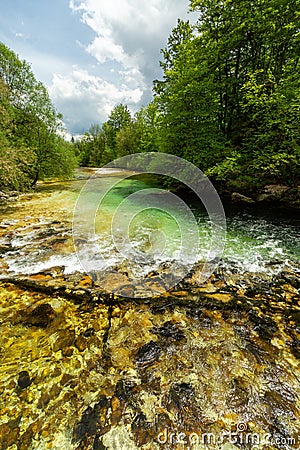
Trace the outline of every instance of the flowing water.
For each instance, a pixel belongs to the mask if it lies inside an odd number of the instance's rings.
[[[0,373],[1,412],[0,442],[3,449],[182,449],[186,448],[205,449],[287,449],[300,448],[299,359],[300,355],[299,242],[299,217],[292,212],[226,209],[226,242],[221,262],[208,280],[200,283],[204,260],[212,257],[211,241],[213,233],[211,219],[194,198],[183,198],[189,207],[161,191],[160,186],[130,173],[111,169],[97,174],[78,204],[78,194],[93,171],[81,171],[75,180],[62,183],[43,183],[33,192],[1,206],[0,231],[1,366]],[[105,191],[105,196],[99,206],[99,199]],[[112,179],[116,185],[110,190]]]
[[[80,211],[74,238],[92,238],[95,245],[108,266],[124,263],[125,246],[120,250],[117,239],[125,240],[127,228],[123,230],[122,223],[127,222],[126,213],[131,221],[128,228],[130,244],[144,254],[149,265],[134,264],[135,261],[130,261],[136,271],[140,270],[143,277],[149,271],[157,269],[160,263],[179,258],[178,249],[186,244],[189,252],[182,254],[187,258],[191,258],[191,250],[180,234],[184,232],[181,228],[190,226],[190,220],[184,208],[181,212],[177,205],[167,208],[162,195],[157,195],[159,206],[163,211],[145,206],[149,185],[138,179],[118,177],[118,171],[106,169],[110,174],[101,174],[95,178],[85,198],[85,210]],[[56,265],[65,265],[65,273],[71,273],[82,268],[74,251],[70,224],[80,189],[85,185],[87,175],[80,174],[79,180],[65,183],[61,185],[51,183],[40,186],[37,194],[22,196],[20,203],[3,208],[1,227],[4,232],[0,241],[8,273],[34,273]],[[227,227],[226,244],[223,254],[223,263],[234,266],[241,272],[273,273],[300,260],[299,230],[300,222],[297,212],[288,214],[284,211],[275,210],[267,212],[256,210],[245,212],[232,209],[227,212]],[[211,230],[210,221],[201,204],[193,199],[185,199],[198,222],[200,247],[197,253],[197,261],[205,259],[210,248]],[[105,196],[98,210],[94,206],[99,203],[99,190],[106,192],[111,183],[112,176],[121,182]],[[92,217],[96,210],[94,235],[88,237],[94,224],[87,221],[88,228],[78,222],[86,223],[86,217]],[[144,196],[132,197],[134,192],[146,192]],[[117,220],[114,216],[120,205],[125,205],[118,213]],[[95,263],[95,252],[89,255]],[[153,258],[149,258],[149,247],[152,251]],[[155,255],[155,244],[160,252]],[[130,201],[124,202],[130,195]],[[112,223],[113,218],[118,225]],[[53,242],[55,235],[57,239]]]

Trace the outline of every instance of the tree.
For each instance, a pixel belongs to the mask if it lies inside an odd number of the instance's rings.
[[[91,147],[90,152],[89,165],[96,167],[99,167],[104,164],[104,159],[106,142],[106,138],[105,134],[100,125],[92,124],[89,131],[91,138]]]
[[[167,47],[163,52],[164,59],[161,64],[164,71],[164,79],[154,83],[155,98],[161,113],[161,133],[163,149],[191,160],[212,176],[225,180],[236,179],[240,186],[274,181],[295,182],[299,179],[299,112],[300,108],[299,85],[299,20],[300,0],[260,0],[255,2],[247,0],[190,0],[191,10],[199,12],[199,20],[194,28],[180,20],[170,36]]]
[[[30,185],[36,162],[36,155],[31,149],[19,142],[17,148],[13,144],[10,139],[13,132],[14,125],[10,111],[9,98],[9,89],[3,80],[0,79],[0,188],[6,190],[19,190],[21,191],[30,187]]]
[[[107,121],[103,125],[103,130],[105,134],[106,140],[106,151],[108,155],[108,159],[113,159],[117,156],[116,149],[116,137],[118,132],[123,128],[129,125],[132,120],[130,112],[127,105],[120,104],[115,106],[111,112],[109,116]]]
[[[58,114],[51,101],[46,87],[35,79],[29,64],[25,61],[21,61],[16,54],[2,43],[0,43],[0,83],[6,88],[5,101],[2,97],[2,109],[5,109],[9,122],[9,127],[4,132],[6,138],[20,160],[24,160],[23,156],[26,148],[28,158],[30,162],[30,170],[26,170],[26,176],[33,184],[39,176],[47,176],[70,175],[77,162],[74,153],[72,156],[68,148],[68,156],[64,154],[67,147],[57,135],[61,128],[62,116]],[[29,157],[29,151],[34,153],[34,158]]]
[[[299,62],[299,39],[298,35],[299,21],[299,0],[261,0],[256,2],[247,0],[191,0],[191,8],[200,14],[197,30],[204,42],[209,56],[209,65],[213,74],[219,101],[219,125],[226,138],[240,140],[240,122],[244,97],[243,86],[248,82],[252,74],[260,74],[260,80],[268,85],[271,75],[276,83],[280,83],[288,65],[295,71]]]
[[[158,126],[158,109],[155,102],[151,102],[147,107],[143,107],[135,114],[133,119],[125,126],[118,131],[116,135],[116,155],[119,157],[134,153],[159,151]]]
[[[146,106],[147,107],[142,107],[135,115],[135,120],[138,126],[139,131],[140,135],[140,140],[137,152],[156,152],[160,150],[161,146],[159,132],[159,122],[160,114],[157,102],[153,101]]]
[[[162,51],[165,60],[160,63],[164,71],[164,81],[154,81],[154,88],[155,98],[161,113],[159,121],[161,146],[164,151],[187,159],[200,166],[204,170],[209,166],[210,153],[214,152],[214,159],[218,150],[223,148],[223,140],[218,128],[217,117],[217,107],[214,92],[214,80],[208,65],[206,50],[201,39],[196,39],[190,23],[179,20],[169,39],[167,48]]]
[[[261,82],[261,74],[259,70],[250,76],[249,80],[244,86],[244,99],[242,107],[243,115],[248,118],[247,127],[244,132],[241,162],[244,166],[248,163],[253,172],[257,172],[270,182],[274,180],[296,184],[300,177],[300,130],[299,126],[300,108],[300,96],[299,81],[294,82],[294,75],[288,76],[277,82],[275,76],[269,75],[269,80]],[[250,154],[253,161],[247,161]]]
[[[139,152],[141,143],[142,131],[140,125],[137,121],[133,121],[125,127],[123,127],[119,130],[116,135],[116,156],[119,157],[125,156],[130,154]]]
[[[92,124],[89,129],[89,131],[85,133],[83,137],[74,142],[75,152],[78,158],[80,166],[100,167],[107,162],[106,155],[106,137],[104,132],[100,125],[96,124]]]

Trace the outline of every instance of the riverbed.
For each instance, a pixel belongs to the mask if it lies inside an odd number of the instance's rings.
[[[199,233],[199,250],[193,264],[186,260],[186,252],[178,253],[179,231],[185,227],[185,213],[173,221],[173,209],[161,214],[153,209],[139,218],[137,212],[143,203],[140,197],[132,197],[121,217],[133,209],[134,215],[128,240],[114,242],[111,238],[111,220],[124,199],[142,189],[157,188],[133,174],[112,170],[98,174],[82,217],[86,217],[101,188],[107,189],[112,180],[122,179],[97,212],[92,236],[86,236],[80,227],[74,231],[74,213],[80,191],[93,171],[81,171],[74,181],[41,183],[35,191],[1,206],[0,230],[1,366],[0,372],[1,412],[0,435],[1,449],[75,449],[264,449],[298,449],[300,444],[299,360],[300,354],[300,309],[299,218],[287,211],[225,208],[227,229],[224,252],[213,273],[204,282],[202,277],[205,257],[210,252],[211,222],[196,198],[184,198],[195,217]],[[139,252],[140,259],[130,258],[129,248]],[[156,191],[151,193],[163,203],[162,194]],[[82,259],[81,248],[85,251],[86,259]]]

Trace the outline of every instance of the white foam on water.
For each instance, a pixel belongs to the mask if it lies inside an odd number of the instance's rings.
[[[31,274],[41,272],[55,266],[65,266],[64,273],[69,274],[78,271],[102,271],[108,268],[115,268],[122,267],[123,271],[126,266],[135,277],[144,277],[150,272],[160,270],[163,265],[169,266],[173,263],[177,264],[178,268],[190,266],[191,261],[187,252],[182,252],[180,239],[176,236],[170,238],[162,251],[159,245],[157,249],[151,247],[151,252],[142,251],[147,239],[143,240],[143,229],[137,238],[125,243],[120,242],[116,243],[109,234],[97,235],[92,239],[85,241],[80,251],[80,263],[76,253],[65,254],[61,253],[49,254],[49,249],[43,249],[42,245],[33,251],[26,250],[27,246],[32,246],[33,236],[31,232],[24,236],[14,238],[11,243],[13,251],[6,253],[5,260],[9,267],[8,272],[12,274]],[[229,267],[234,266],[240,273],[251,272],[256,273],[275,274],[290,264],[293,259],[290,251],[285,247],[283,238],[279,238],[278,234],[264,225],[263,229],[252,227],[239,229],[243,224],[235,222],[235,227],[230,227],[227,236],[227,242],[222,262]],[[207,223],[202,222],[200,232],[200,245],[196,261],[200,263],[207,259],[209,251],[214,249],[210,249],[210,230]],[[144,230],[146,237],[148,230]]]
[[[69,274],[77,271],[81,271],[82,268],[75,253],[67,255],[51,255],[48,259],[36,262],[31,261],[29,257],[25,261],[21,258],[11,259],[7,258],[6,261],[9,267],[7,272],[12,275],[18,275],[22,274],[27,275],[39,273],[49,269],[53,267],[60,266],[64,266],[64,273]]]

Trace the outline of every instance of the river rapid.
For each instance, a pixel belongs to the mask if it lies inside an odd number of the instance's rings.
[[[200,276],[209,251],[212,232],[210,220],[199,201],[189,196],[182,196],[195,217],[200,243],[197,258],[192,265],[186,252],[179,253],[180,231],[190,226],[184,210],[175,220],[171,206],[168,213],[149,208],[140,214],[144,201],[143,196],[133,196],[137,191],[158,187],[144,178],[115,169],[97,173],[81,215],[83,223],[102,190],[107,190],[112,180],[122,180],[108,194],[96,214],[93,235],[88,235],[77,219],[75,232],[73,215],[80,191],[94,171],[80,170],[75,180],[40,184],[35,191],[0,206],[0,270],[1,346],[0,391],[1,395],[0,448],[4,450],[85,449],[265,449],[296,449],[300,447],[300,403],[299,396],[300,366],[300,273],[299,218],[297,214],[281,210],[225,207],[227,227],[223,257],[213,273],[205,282]],[[117,239],[112,238],[112,219],[118,210]],[[122,225],[130,214],[130,231],[125,235]],[[140,260],[129,256],[132,248],[141,255]],[[129,195],[131,199],[123,210],[119,207]]]

